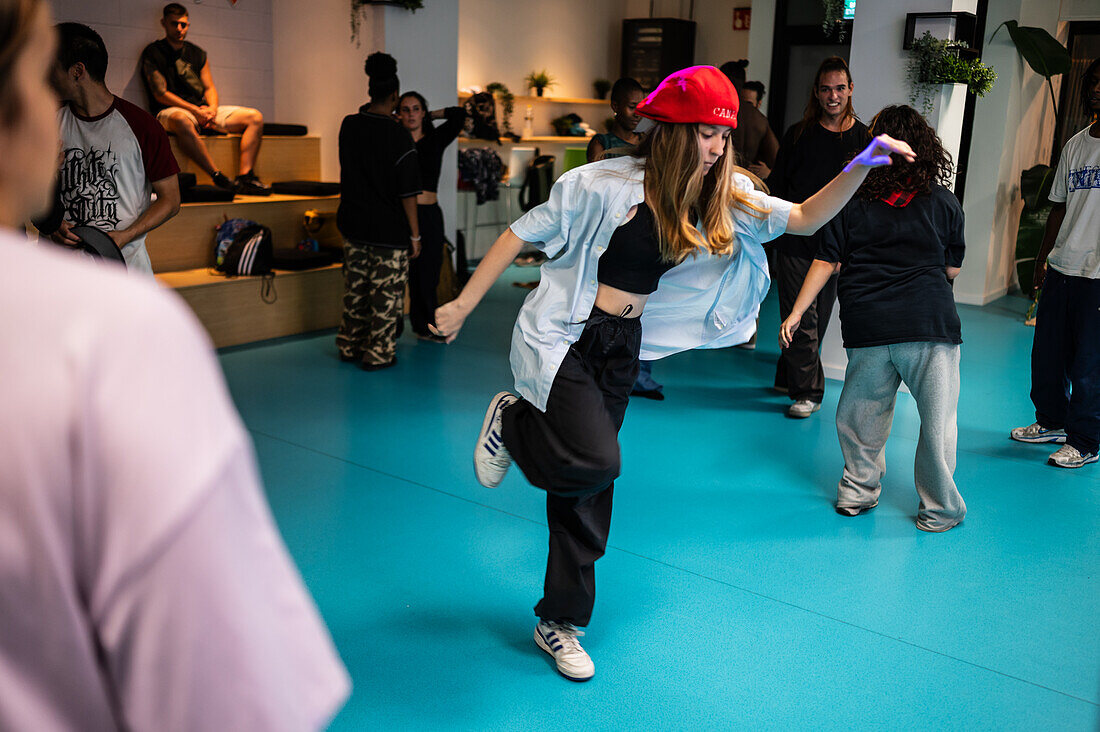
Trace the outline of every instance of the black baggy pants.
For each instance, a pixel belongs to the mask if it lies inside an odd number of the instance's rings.
[[[1067,434],[1067,443],[1082,453],[1096,453],[1100,444],[1100,280],[1064,275],[1048,266],[1038,306],[1032,354],[1032,382],[1031,397],[1036,410],[1036,422],[1049,429],[1064,428]]]
[[[435,312],[437,305],[437,294],[444,247],[444,231],[442,211],[437,204],[417,206],[419,229],[421,240],[421,250],[418,257],[410,260],[409,269],[410,323],[414,332],[420,335],[431,335],[427,324],[434,323]]]
[[[579,340],[570,348],[553,382],[545,413],[523,399],[503,411],[503,440],[514,461],[533,485],[546,491],[549,550],[543,596],[534,611],[542,619],[584,626],[589,623],[595,599],[594,563],[604,554],[610,526],[614,481],[621,471],[618,435],[638,369],[641,328],[639,319],[620,318],[594,309]]]
[[[823,400],[825,379],[820,357],[820,348],[823,341],[836,297],[837,276],[833,275],[801,318],[799,327],[793,334],[791,345],[781,351],[777,364],[774,386],[787,389],[789,398],[795,401],[806,399],[819,403]],[[775,280],[777,287],[781,322],[790,315],[813,260],[789,255],[779,251],[775,258]]]

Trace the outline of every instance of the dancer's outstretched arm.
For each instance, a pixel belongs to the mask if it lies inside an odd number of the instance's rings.
[[[799,325],[802,316],[816,298],[831,276],[839,270],[839,263],[834,263],[814,258],[789,317],[781,324],[779,339],[781,347],[786,348],[790,346],[793,336]]]
[[[900,154],[910,162],[915,160],[914,153],[908,144],[885,135],[879,135],[832,180],[813,196],[801,204],[794,204],[789,216],[786,234],[807,235],[814,233],[837,214],[851,198],[862,184],[871,168],[891,164],[890,153]]]
[[[491,286],[515,259],[527,242],[516,236],[509,227],[494,243],[477,267],[470,279],[457,298],[436,309],[434,324],[428,324],[431,331],[437,335],[445,337],[447,343],[453,342],[466,318],[478,304]]]

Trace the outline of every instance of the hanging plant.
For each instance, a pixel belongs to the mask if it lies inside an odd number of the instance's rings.
[[[910,59],[906,68],[906,75],[910,88],[909,104],[920,110],[926,118],[933,111],[937,85],[962,83],[967,84],[969,92],[982,97],[990,91],[996,79],[996,73],[992,67],[982,64],[980,60],[960,57],[960,53],[969,47],[964,43],[939,39],[927,31],[919,38],[914,40],[910,49]]]
[[[505,135],[510,135],[514,134],[511,128],[510,120],[514,109],[514,96],[504,83],[494,82],[487,85],[486,90],[500,101],[502,112],[501,126]]]
[[[822,0],[824,14],[824,18],[822,24],[822,30],[826,38],[831,38],[835,37],[838,42],[843,42],[846,37],[846,27],[843,21],[844,0]]]
[[[388,5],[403,8],[415,13],[416,10],[423,8],[423,0],[350,0],[351,15],[350,16],[351,38],[358,46],[361,23],[361,12],[364,7],[370,5]]]

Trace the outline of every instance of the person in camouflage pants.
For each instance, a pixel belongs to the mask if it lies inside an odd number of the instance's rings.
[[[365,368],[389,366],[396,358],[395,354],[399,323],[403,315],[403,302],[408,270],[408,251],[384,247],[359,245],[345,242],[345,269],[344,310],[337,338],[337,344],[341,358],[347,361],[361,361]]]

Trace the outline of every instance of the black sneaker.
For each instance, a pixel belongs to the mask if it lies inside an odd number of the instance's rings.
[[[229,191],[234,193],[238,192],[238,186],[232,181],[222,172],[218,171],[211,176],[214,185],[223,190]]]
[[[268,196],[272,193],[271,188],[260,181],[253,173],[238,175],[235,181],[238,192],[246,195],[263,196]]]

